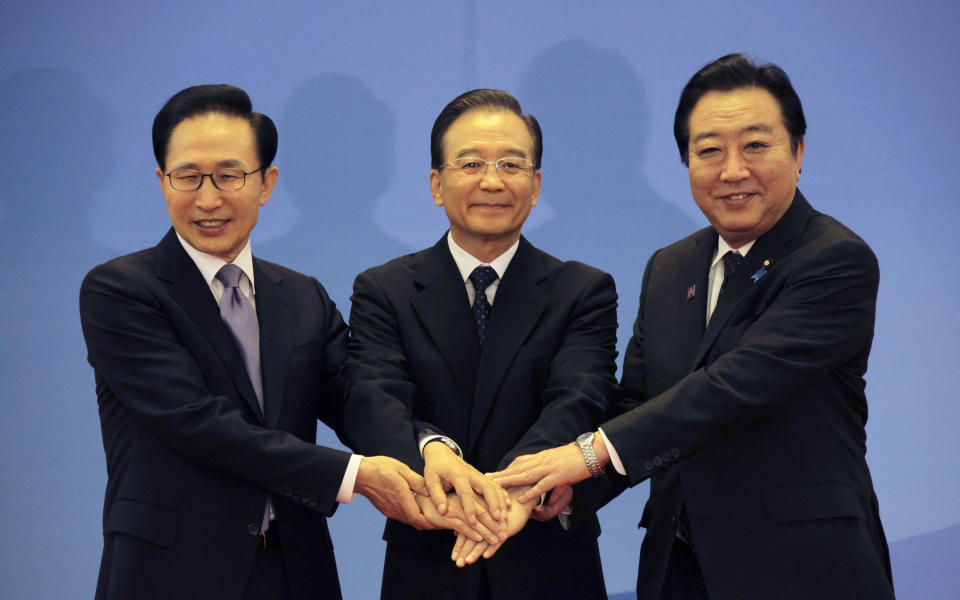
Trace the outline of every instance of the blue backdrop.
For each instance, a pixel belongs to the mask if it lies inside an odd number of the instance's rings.
[[[280,2],[75,3],[6,1],[0,4],[0,210],[2,337],[0,447],[0,598],[87,598],[93,593],[102,541],[100,530],[105,473],[91,370],[86,363],[75,300],[82,276],[96,263],[156,243],[170,225],[154,173],[149,124],[164,100],[188,84],[230,82],[248,90],[257,109],[274,117],[280,130],[279,185],[254,234],[254,253],[318,276],[346,314],[352,277],[364,268],[436,242],[447,222],[428,194],[428,133],[443,104],[465,89],[494,86],[512,91],[543,125],[545,146],[541,199],[524,228],[530,241],[562,258],[583,260],[613,273],[620,293],[620,351],[630,334],[643,267],[650,252],[706,224],[693,202],[670,130],[681,85],[704,63],[735,50],[780,64],[790,74],[805,106],[809,127],[801,188],[816,208],[839,218],[869,241],[879,257],[882,273],[875,344],[867,380],[870,405],[868,454],[893,555],[895,582],[900,600],[960,597],[960,441],[960,418],[953,394],[960,386],[958,237],[950,232],[960,214],[956,194],[960,52],[958,3],[825,0],[806,2],[561,2]],[[361,498],[339,511],[331,524],[346,598],[375,598],[382,559],[382,518]],[[603,563],[610,592],[632,591],[642,533],[635,528],[648,487],[641,484],[601,511]]]

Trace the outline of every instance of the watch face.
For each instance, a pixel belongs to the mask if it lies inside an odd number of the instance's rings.
[[[577,444],[593,442],[592,441],[594,435],[593,432],[589,432],[580,435],[576,440]]]

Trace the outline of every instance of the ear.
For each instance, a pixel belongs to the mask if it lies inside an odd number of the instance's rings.
[[[259,206],[264,206],[271,196],[277,181],[279,172],[277,166],[269,166],[263,174],[263,182],[259,200],[258,199]]]
[[[801,172],[802,165],[802,161],[805,149],[805,139],[802,137],[795,152],[796,180],[799,181]]]
[[[439,207],[444,205],[444,202],[442,192],[442,188],[441,175],[439,169],[432,169],[429,175],[429,179],[431,194],[434,200],[435,204]]]
[[[536,206],[539,193],[541,185],[542,177],[542,172],[538,169],[534,171],[532,186],[533,185],[532,199],[531,206]]]
[[[161,186],[162,189],[163,187],[164,179],[165,175],[163,171],[159,166],[155,171],[155,173]]]

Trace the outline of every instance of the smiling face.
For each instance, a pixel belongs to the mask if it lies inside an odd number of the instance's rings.
[[[799,176],[805,144],[801,140],[795,153],[792,149],[790,136],[784,124],[779,104],[769,92],[761,88],[748,87],[727,91],[711,91],[704,95],[695,106],[689,117],[689,175],[692,193],[698,206],[721,236],[733,247],[737,248],[767,232],[782,216],[791,205]]]
[[[237,191],[224,191],[217,189],[209,178],[204,178],[202,185],[197,191],[179,191],[172,188],[168,177],[158,168],[156,172],[166,201],[169,215],[174,228],[194,248],[231,262],[246,245],[251,231],[257,222],[259,207],[266,204],[274,188],[278,173],[277,168],[271,166],[262,173],[248,174],[244,187]],[[168,172],[180,168],[191,168],[206,174],[224,166],[239,168],[246,172],[254,171],[260,167],[253,129],[247,119],[218,113],[207,113],[183,120],[174,129],[170,137],[165,164]]]
[[[430,172],[431,190],[436,206],[443,206],[450,223],[450,230],[455,242],[476,257],[485,260],[494,258],[511,246],[520,235],[521,228],[531,209],[536,203],[542,175],[539,170],[527,171],[519,175],[501,177],[494,165],[490,163],[483,175],[465,176],[451,168],[435,169]],[[465,112],[453,122],[443,137],[443,159],[446,164],[457,158],[469,156],[491,161],[506,157],[533,159],[533,142],[526,125],[519,116],[509,111],[480,108]]]

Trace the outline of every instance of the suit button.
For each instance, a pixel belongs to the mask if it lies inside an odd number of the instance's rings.
[[[645,469],[649,471],[654,469],[654,463],[649,460],[644,463],[644,465]]]
[[[677,526],[678,520],[677,515],[672,515],[671,518],[671,523],[674,528],[678,527]]]
[[[253,522],[247,524],[245,529],[248,534],[252,536],[259,536],[259,524]]]
[[[670,452],[671,454],[674,458],[678,458],[680,455],[680,453],[678,449],[677,448],[673,448]]]
[[[292,496],[293,492],[291,488],[289,487],[284,487],[281,492],[283,496],[289,498]]]
[[[309,502],[310,506],[315,507],[318,505],[319,501],[318,497],[312,496]]]
[[[656,456],[655,458],[654,456],[653,463],[658,467],[662,465],[663,464],[663,460],[660,456]]]
[[[662,456],[661,457],[664,462],[667,462],[671,460],[671,453],[669,452],[664,452]]]

